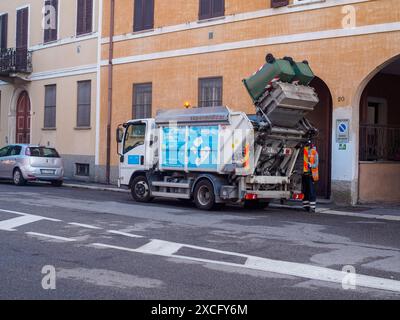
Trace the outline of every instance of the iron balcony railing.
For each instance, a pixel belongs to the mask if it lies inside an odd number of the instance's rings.
[[[8,48],[10,49],[5,49],[0,52],[0,75],[8,75],[12,73],[32,73],[32,53],[23,47],[22,49],[16,48]]]
[[[377,125],[360,125],[360,161],[400,161],[400,127]]]

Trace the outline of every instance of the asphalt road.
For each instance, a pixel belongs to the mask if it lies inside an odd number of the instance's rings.
[[[400,221],[389,221],[319,214],[312,215],[298,210],[273,208],[260,211],[251,211],[236,207],[229,207],[219,212],[201,212],[189,204],[177,201],[156,201],[150,204],[138,204],[130,200],[130,194],[35,185],[17,187],[5,182],[0,182],[0,299],[196,299],[200,300],[215,299],[253,300],[276,299],[400,299]],[[55,284],[56,289],[44,289],[43,284]],[[49,270],[55,270],[54,280]]]

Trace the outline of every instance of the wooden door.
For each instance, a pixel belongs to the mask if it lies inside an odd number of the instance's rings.
[[[30,102],[28,94],[25,90],[20,95],[18,99],[17,106],[17,115],[16,120],[17,118],[16,129],[16,143],[30,143],[30,125],[31,121],[30,117]]]
[[[332,129],[332,98],[328,87],[321,79],[315,78],[310,85],[314,87],[319,97],[320,101],[312,113],[306,116],[319,131],[318,137],[314,140],[319,154],[319,163],[320,179],[317,192],[318,196],[322,198],[329,198],[331,191],[331,162],[332,156],[331,151]]]

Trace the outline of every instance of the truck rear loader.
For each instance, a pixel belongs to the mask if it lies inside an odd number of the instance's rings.
[[[129,186],[133,198],[139,202],[148,202],[157,197],[192,200],[199,209],[208,210],[217,209],[228,203],[243,203],[247,206],[260,208],[266,206],[273,199],[301,199],[301,181],[303,158],[302,152],[304,144],[318,132],[306,118],[307,114],[312,111],[319,101],[315,90],[309,85],[314,76],[306,61],[299,63],[288,57],[276,59],[269,53],[265,64],[255,73],[243,82],[255,106],[255,114],[251,115],[222,106],[215,107],[168,110],[159,112],[155,118],[130,120],[117,128],[117,138],[120,159],[119,172],[119,185]]]

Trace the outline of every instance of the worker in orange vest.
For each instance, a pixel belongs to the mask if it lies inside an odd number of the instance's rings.
[[[319,179],[319,172],[318,168],[319,164],[319,158],[317,150],[315,144],[309,141],[304,147],[304,167],[302,179],[302,193],[304,194],[303,203],[303,207],[306,211],[311,212],[316,212],[316,184]]]

